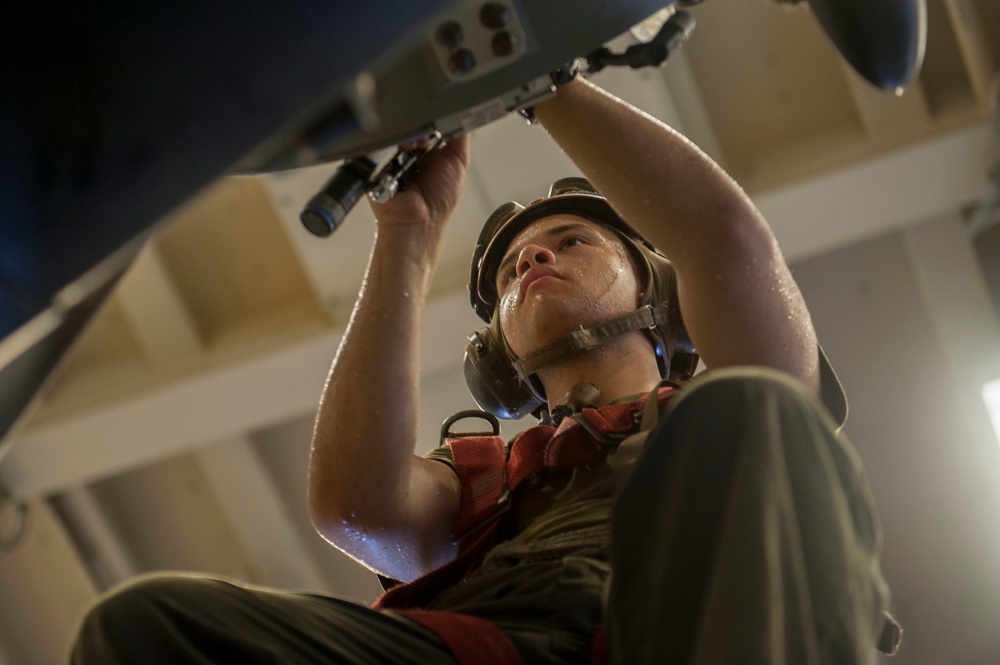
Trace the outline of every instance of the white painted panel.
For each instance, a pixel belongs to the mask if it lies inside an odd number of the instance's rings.
[[[62,517],[67,526],[76,537],[80,553],[90,570],[95,582],[102,589],[106,589],[126,580],[139,572],[131,553],[98,501],[90,487],[84,486],[68,490],[56,498],[56,509]]]
[[[884,529],[883,569],[893,592],[893,610],[904,626],[903,651],[895,660],[901,665],[938,665],[945,662],[1000,663],[1000,638],[994,628],[1000,624],[1000,566],[1000,452],[983,417],[968,417],[980,396],[963,391],[947,343],[935,321],[935,315],[904,234],[895,231],[794,265],[795,273],[808,302],[820,338],[845,385],[851,405],[845,432],[861,453],[881,516]],[[948,277],[934,289],[972,292],[976,284],[948,286]],[[956,254],[944,246],[936,261]],[[966,271],[961,265],[951,265],[957,276]],[[970,363],[982,357],[970,348]],[[941,276],[942,264],[932,272]],[[952,312],[964,306],[954,302]]]
[[[138,572],[171,571],[207,572],[246,581],[253,581],[253,567],[222,507],[211,483],[193,454],[182,454],[90,485],[92,492],[110,526],[121,540]]]
[[[797,185],[771,191],[757,196],[756,203],[775,230],[786,257],[790,260],[805,258],[911,223],[950,214],[969,202],[981,200],[989,190],[987,174],[995,159],[990,129],[981,125],[903,149],[872,161]]]
[[[66,662],[68,650],[78,619],[83,611],[96,597],[96,591],[85,568],[81,564],[57,517],[44,501],[33,501],[30,507],[30,518],[25,539],[15,551],[0,555],[0,649],[11,665],[49,665]]]
[[[300,224],[299,215],[304,205],[323,185],[334,172],[336,164],[325,164],[319,166],[263,176],[295,251],[302,262],[316,294],[339,323],[346,323],[368,262],[375,232],[375,221],[367,200],[360,201],[333,235],[325,238],[314,237]],[[474,157],[481,152],[477,132],[473,141],[474,158],[467,183],[446,233],[439,272],[449,288],[460,288],[468,271],[468,260],[481,227],[492,208],[483,198],[482,188],[478,186],[480,161]]]
[[[147,361],[155,365],[163,365],[182,360],[201,351],[203,344],[197,325],[167,271],[154,244],[148,243],[130,268],[115,294],[132,329]]]
[[[340,338],[338,334],[330,334],[266,355],[181,380],[150,393],[138,395],[24,432],[0,467],[0,480],[17,496],[45,494],[150,464],[194,447],[253,431],[314,411]],[[465,295],[433,301],[428,307],[422,357],[425,371],[431,373],[460,365],[467,335],[481,324],[473,313]]]
[[[216,493],[220,504],[255,573],[253,582],[275,587],[317,591],[325,586],[323,575],[302,543],[302,539],[294,527],[282,498],[277,493],[264,465],[247,439],[235,438],[200,448],[197,454],[199,463]]]
[[[316,402],[339,337],[330,334],[284,350],[170,384],[154,392],[140,395],[25,432],[15,443],[0,469],[0,480],[16,495],[44,494],[153,463],[183,451],[300,414]]]
[[[985,381],[1000,377],[1000,321],[979,265],[979,260],[967,227],[960,215],[952,215],[906,228],[905,236],[919,280],[942,345],[942,353],[946,355],[963,385],[971,394],[976,394]]]
[[[253,446],[287,509],[289,525],[293,526],[303,547],[320,569],[324,580],[324,591],[338,596],[367,604],[372,602],[381,592],[375,574],[328,543],[313,528],[309,518],[307,506],[307,473],[313,418],[311,414],[275,425],[252,435]],[[354,413],[344,417],[357,417]]]

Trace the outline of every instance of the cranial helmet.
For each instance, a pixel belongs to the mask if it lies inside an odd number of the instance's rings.
[[[605,198],[585,178],[562,178],[551,185],[547,198],[537,200],[526,207],[514,202],[505,203],[489,217],[480,235],[473,255],[469,288],[471,303],[478,316],[489,325],[470,335],[464,362],[464,373],[472,395],[481,408],[501,418],[518,419],[529,413],[539,414],[546,408],[546,395],[535,373],[540,368],[557,363],[615,337],[642,329],[653,345],[662,379],[684,380],[692,376],[699,360],[683,324],[677,300],[676,276],[671,263],[622,219]],[[501,329],[496,305],[499,297],[495,285],[496,272],[511,241],[531,223],[548,216],[567,213],[577,215],[610,229],[622,239],[638,269],[643,296],[637,310],[588,329],[575,331],[562,340],[523,358],[517,358],[511,350]]]

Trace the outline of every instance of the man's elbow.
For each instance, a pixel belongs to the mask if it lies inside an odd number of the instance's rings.
[[[307,511],[314,529],[326,539],[336,544],[341,535],[359,527],[360,521],[369,510],[363,510],[360,504],[363,498],[359,490],[344,479],[332,478],[327,474],[320,473],[312,466],[309,473],[307,495]]]
[[[332,493],[310,486],[307,498],[307,510],[313,528],[326,539],[332,542],[336,539],[338,527],[342,527],[346,524],[349,511],[345,511],[338,503]]]

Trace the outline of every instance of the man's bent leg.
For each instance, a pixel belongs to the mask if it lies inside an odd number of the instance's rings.
[[[806,665],[870,662],[889,594],[877,563],[881,537],[867,483],[855,452],[837,434],[828,413],[792,379],[771,370],[741,369],[718,372],[686,389],[662,425],[651,434],[644,453],[618,499],[613,518],[613,577],[608,616],[613,658],[621,663],[748,664],[792,663]]]
[[[337,598],[246,587],[213,578],[184,575],[150,575],[125,584],[112,591],[90,610],[83,622],[72,655],[72,665],[124,665],[128,664],[159,665],[238,663],[249,665],[352,663],[454,663],[438,636],[413,622]]]

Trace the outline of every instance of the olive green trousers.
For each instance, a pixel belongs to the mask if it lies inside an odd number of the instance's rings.
[[[855,451],[838,433],[828,413],[792,379],[777,372],[759,369],[737,369],[718,372],[692,383],[674,403],[662,427],[651,436],[642,457],[615,503],[612,539],[612,579],[607,619],[614,661],[626,663],[673,663],[689,665],[793,663],[803,665],[870,663],[874,658],[890,596],[879,566],[881,534],[868,484]]]

